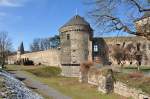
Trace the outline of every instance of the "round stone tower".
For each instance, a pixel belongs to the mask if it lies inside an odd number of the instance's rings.
[[[71,20],[61,27],[59,31],[60,31],[61,50],[60,60],[61,60],[62,71],[62,75],[70,77],[74,77],[79,76],[79,72],[80,64],[89,60],[91,61],[92,59],[92,43],[93,31],[88,22],[83,19],[85,18],[78,16],[80,15],[75,15]]]

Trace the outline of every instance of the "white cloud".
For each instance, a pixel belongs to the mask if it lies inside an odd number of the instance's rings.
[[[25,2],[25,0],[0,0],[0,6],[11,7],[18,7],[23,6],[23,5]],[[26,0],[26,1],[27,1],[28,0]]]

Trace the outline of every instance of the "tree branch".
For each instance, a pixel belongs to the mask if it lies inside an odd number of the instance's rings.
[[[99,16],[100,15],[93,15],[100,18],[105,17],[110,19],[114,25],[116,30],[120,30],[118,31],[123,30],[123,31],[128,33],[131,34],[141,36],[146,36],[144,34],[136,31],[132,31],[131,28],[130,30],[128,26],[124,25],[122,21],[118,18],[111,16],[107,15],[103,15]],[[120,24],[120,27],[116,26],[119,24]]]
[[[139,3],[134,0],[129,0],[134,3],[134,5],[138,8],[139,12],[143,12],[150,11],[150,8],[143,8]]]

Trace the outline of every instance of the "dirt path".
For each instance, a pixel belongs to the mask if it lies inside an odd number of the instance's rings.
[[[49,97],[52,97],[52,99],[71,99],[71,97],[66,96],[61,93],[53,88],[48,86],[49,85],[44,84],[41,82],[35,79],[32,79],[30,75],[26,73],[23,72],[25,71],[14,71],[10,73],[13,73],[14,77],[15,75],[16,77],[21,79],[25,81],[22,81],[28,86],[31,88],[35,89],[40,92],[41,92],[45,95]]]

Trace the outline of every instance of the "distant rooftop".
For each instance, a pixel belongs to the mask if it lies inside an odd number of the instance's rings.
[[[145,12],[145,14],[143,16],[143,18],[148,17],[150,17],[150,11],[149,11]]]
[[[137,19],[137,20],[134,21],[138,21],[148,17],[150,17],[150,11],[146,11],[142,17]]]

